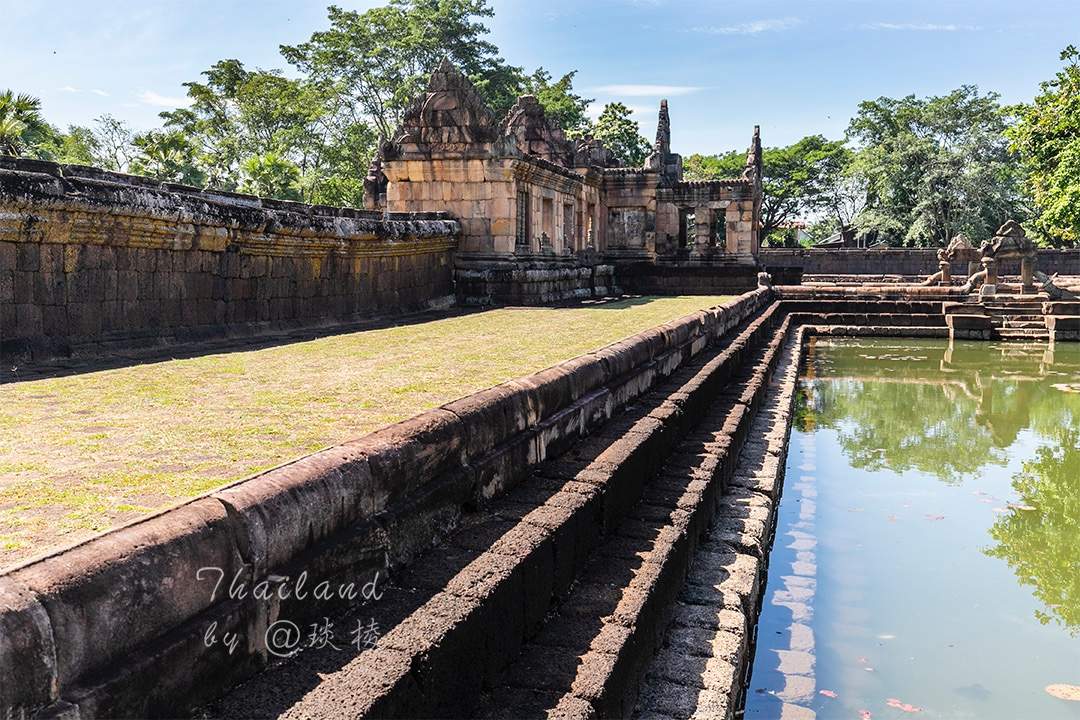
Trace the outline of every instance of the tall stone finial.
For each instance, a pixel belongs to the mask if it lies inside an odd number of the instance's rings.
[[[655,171],[661,173],[663,183],[681,181],[682,175],[682,160],[680,156],[671,152],[671,131],[667,99],[661,100],[658,118],[656,137],[653,150],[646,159],[643,169],[647,171]]]
[[[654,151],[662,157],[670,154],[671,144],[670,131],[670,121],[668,109],[668,103],[666,99],[662,99],[660,105]]]
[[[746,161],[742,177],[749,180],[760,181],[762,174],[762,148],[760,136],[760,126],[755,125],[751,144],[748,150]]]

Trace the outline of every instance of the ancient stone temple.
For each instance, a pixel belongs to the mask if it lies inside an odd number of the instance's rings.
[[[461,238],[454,265],[459,300],[472,304],[499,302],[536,304],[576,297],[601,296],[615,291],[721,291],[750,289],[756,279],[761,189],[761,145],[756,128],[742,176],[728,181],[684,182],[681,157],[671,151],[668,103],[662,100],[654,150],[641,168],[618,168],[610,152],[596,139],[569,140],[548,120],[535,96],[522,96],[503,119],[496,118],[467,79],[446,60],[433,74],[425,92],[412,103],[394,137],[383,144],[366,181],[366,207],[394,212],[447,211],[461,223]]]

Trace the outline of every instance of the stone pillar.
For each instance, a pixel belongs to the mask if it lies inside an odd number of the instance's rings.
[[[695,209],[695,245],[694,250],[699,254],[706,254],[711,246],[712,224],[712,210],[706,206],[700,206]]]
[[[1023,293],[1035,293],[1034,278],[1034,268],[1035,258],[1032,256],[1026,256],[1021,259],[1021,281]]]
[[[998,282],[997,268],[997,264],[995,259],[991,257],[984,257],[981,262],[986,274],[985,280],[980,292],[981,297],[991,296],[996,294],[996,286]]]

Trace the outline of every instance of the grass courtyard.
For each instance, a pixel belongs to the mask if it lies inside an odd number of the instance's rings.
[[[256,349],[156,362],[67,376],[0,385],[0,567],[80,539],[289,460],[350,439],[483,388],[532,372],[689,313],[725,301],[716,295],[632,299],[563,308],[506,308]]]

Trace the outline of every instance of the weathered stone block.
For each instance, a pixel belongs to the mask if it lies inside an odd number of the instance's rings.
[[[61,686],[69,685],[94,668],[102,668],[146,642],[171,629],[220,600],[229,579],[246,572],[234,526],[219,500],[206,498],[96,538],[56,556],[42,560],[11,573],[10,579],[35,593],[49,617],[56,650],[56,674]],[[221,572],[200,572],[200,568],[219,568]],[[225,578],[223,588],[215,585],[220,578]]]
[[[56,669],[56,650],[48,615],[33,593],[6,578],[0,578],[0,707],[17,716],[22,712],[29,716],[57,699],[59,688]]]

